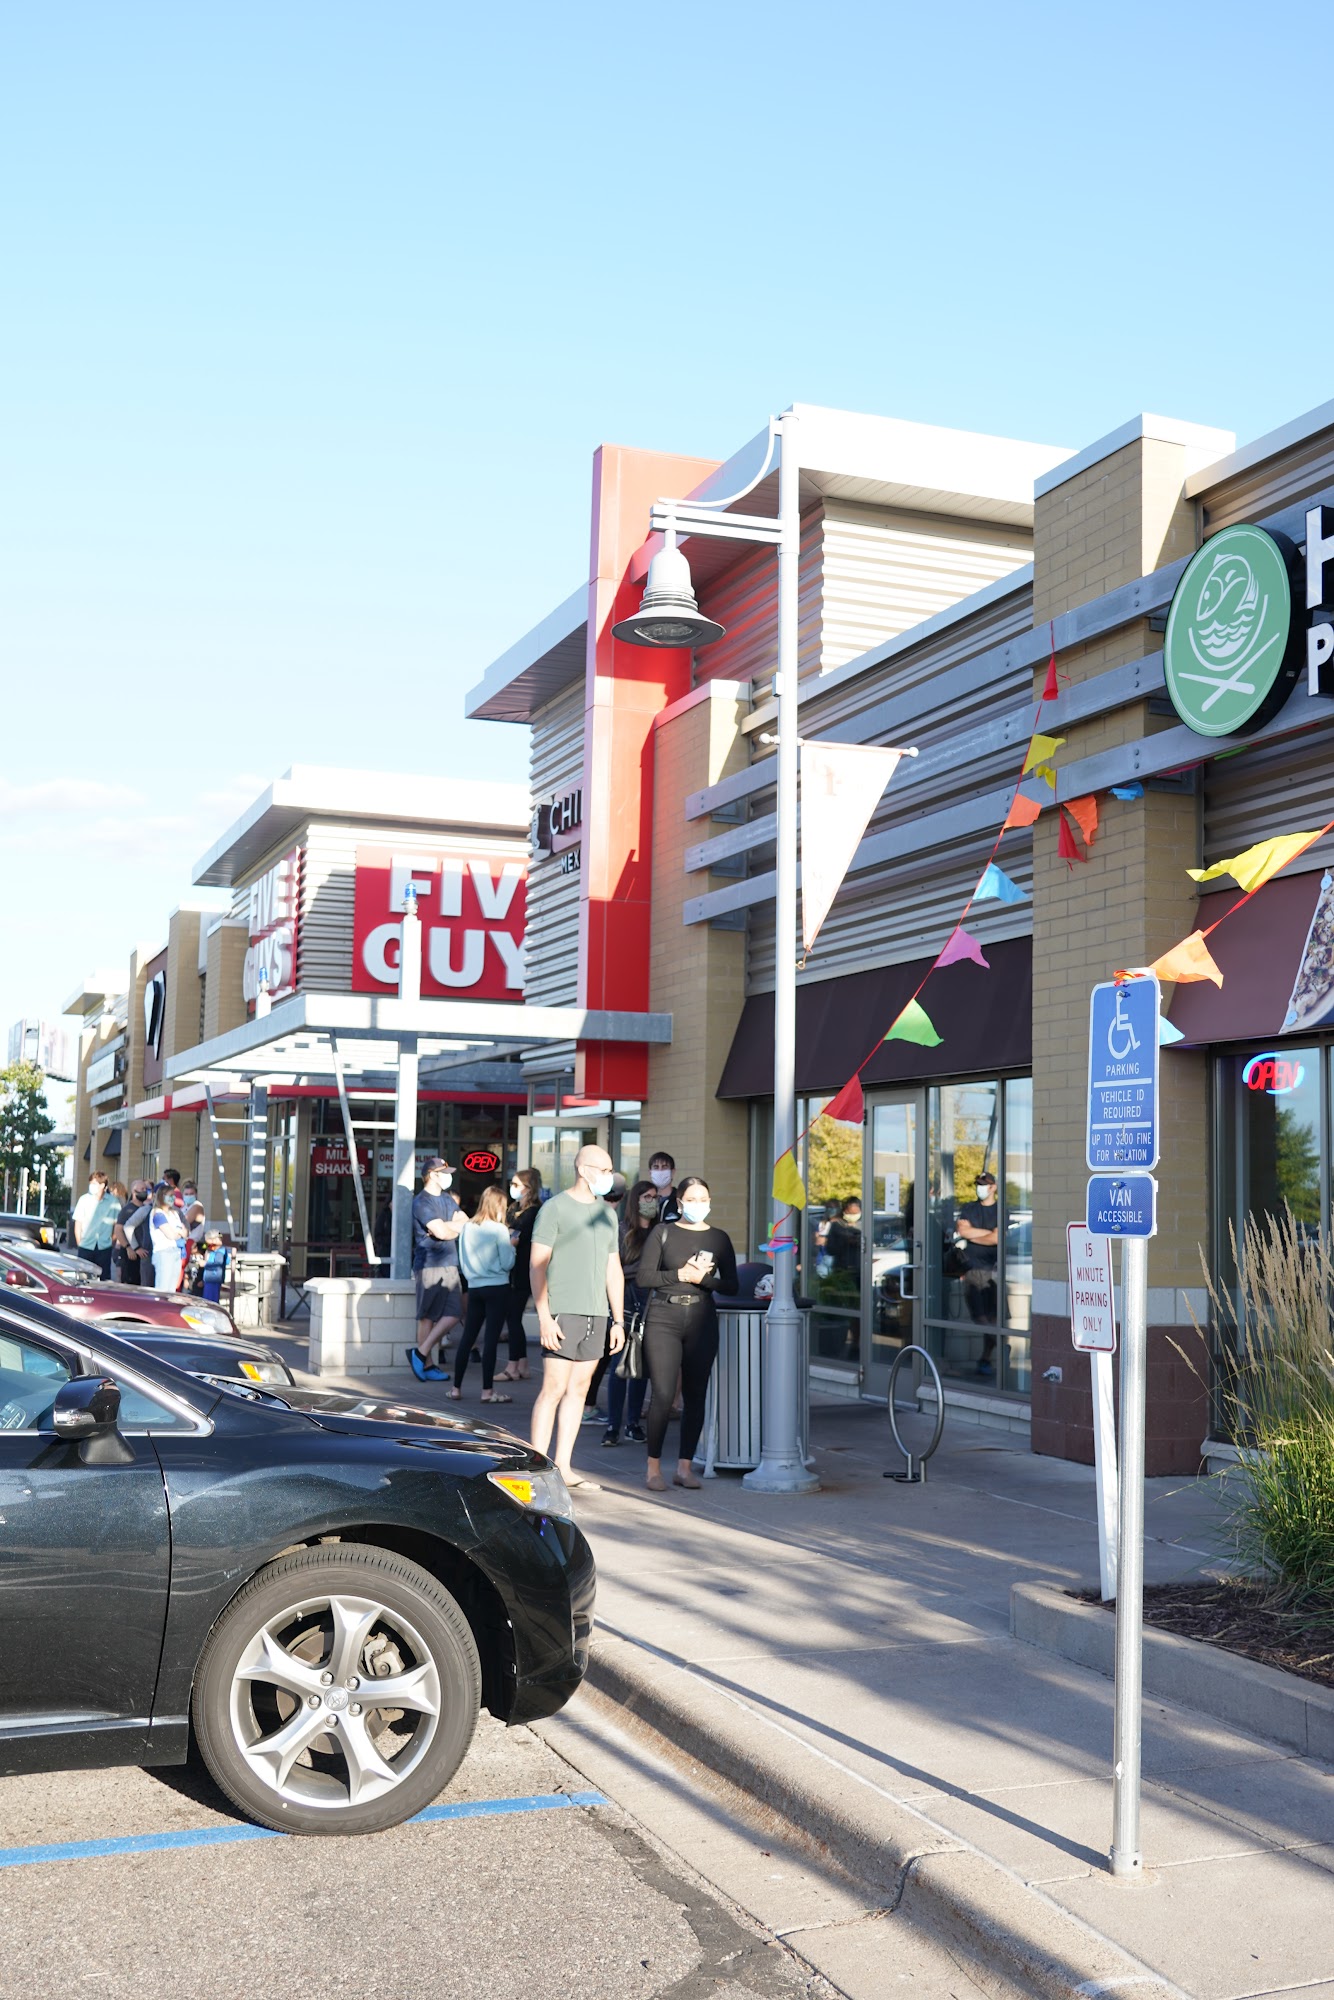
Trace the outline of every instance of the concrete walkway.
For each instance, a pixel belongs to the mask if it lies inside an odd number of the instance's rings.
[[[598,1555],[600,1660],[593,1681],[663,1732],[838,1850],[858,1835],[897,1860],[900,1893],[912,1867],[991,1931],[1003,1923],[1011,1960],[1019,1943],[1035,1962],[1034,1992],[1177,1992],[1211,2000],[1267,1995],[1334,1996],[1334,1785],[1328,1768],[1162,1700],[1144,1704],[1143,1881],[1116,1883],[1106,1870],[1111,1810],[1112,1683],[1010,1637],[1009,1591],[1016,1580],[1070,1584],[1097,1576],[1096,1520],[1091,1471],[1032,1455],[1007,1433],[953,1425],[923,1486],[907,1487],[881,1477],[893,1463],[883,1406],[826,1404],[811,1426],[822,1491],[809,1497],[759,1497],[725,1474],[698,1492],[647,1493],[641,1447],[601,1448],[601,1427],[583,1430],[575,1465],[602,1485],[579,1496],[579,1518]],[[1227,1558],[1216,1481],[1148,1483],[1146,1581],[1194,1576]],[[522,1433],[531,1391],[523,1387],[504,1416]],[[475,1374],[464,1409],[479,1410]]]

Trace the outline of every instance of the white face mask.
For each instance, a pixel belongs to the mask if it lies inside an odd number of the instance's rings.
[[[436,1175],[437,1187],[441,1193],[448,1191],[452,1184],[453,1174],[449,1172],[443,1172]]]
[[[701,1223],[706,1220],[710,1212],[710,1201],[692,1200],[682,1203],[682,1214],[687,1221],[694,1223]]]
[[[593,1195],[598,1198],[602,1198],[611,1190],[613,1183],[613,1174],[609,1171],[595,1171],[583,1175],[586,1183]]]
[[[649,1178],[653,1186],[661,1191],[670,1187],[672,1183],[672,1175],[670,1170],[662,1168],[650,1169]]]
[[[516,1183],[511,1184],[509,1191],[510,1196],[512,1200],[517,1201],[522,1199],[524,1190],[522,1184]]]
[[[984,1205],[989,1205],[995,1202],[997,1190],[993,1185],[980,1185],[977,1189],[977,1200]]]

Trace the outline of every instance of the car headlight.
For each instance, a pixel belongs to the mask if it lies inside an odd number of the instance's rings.
[[[180,1317],[184,1323],[196,1331],[207,1333],[225,1333],[230,1335],[232,1330],[230,1323],[223,1315],[213,1312],[208,1307],[190,1306],[181,1309]]]
[[[239,1364],[240,1372],[248,1379],[256,1384],[269,1385],[289,1386],[291,1380],[289,1372],[281,1362],[275,1361],[258,1362],[242,1359]]]
[[[561,1474],[553,1468],[523,1474],[493,1471],[485,1476],[521,1509],[565,1520],[573,1520],[573,1501],[569,1490]]]

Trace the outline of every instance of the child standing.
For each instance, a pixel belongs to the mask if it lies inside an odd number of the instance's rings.
[[[206,1232],[204,1239],[204,1255],[202,1277],[202,1294],[205,1300],[215,1303],[219,1301],[222,1288],[230,1273],[231,1251],[224,1245],[221,1231],[214,1229]]]

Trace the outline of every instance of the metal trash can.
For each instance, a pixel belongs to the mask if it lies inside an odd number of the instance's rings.
[[[251,1329],[275,1325],[280,1313],[282,1273],[285,1259],[277,1252],[257,1253],[232,1250],[235,1281],[235,1301],[231,1309],[237,1327]],[[223,1304],[229,1295],[224,1291]]]
[[[762,1393],[764,1330],[767,1304],[719,1309],[719,1352],[709,1383],[702,1439],[694,1461],[709,1478],[719,1469],[748,1471],[759,1465],[761,1453]],[[803,1461],[809,1456],[809,1366],[801,1369],[798,1408],[798,1440]]]

